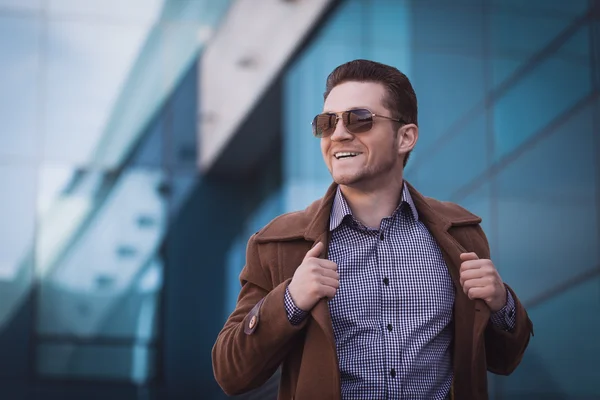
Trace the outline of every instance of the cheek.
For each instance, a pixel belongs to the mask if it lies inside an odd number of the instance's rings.
[[[328,140],[326,139],[321,139],[320,142],[321,151],[324,158],[325,157],[326,159],[326,154],[328,153],[329,147],[330,145]]]

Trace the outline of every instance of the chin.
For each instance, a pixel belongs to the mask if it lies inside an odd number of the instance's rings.
[[[334,182],[338,184],[338,185],[351,186],[358,184],[362,181],[361,176],[344,174],[333,174],[333,178]]]

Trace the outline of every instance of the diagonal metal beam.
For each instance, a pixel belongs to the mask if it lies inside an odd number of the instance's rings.
[[[591,7],[587,12],[574,19],[569,26],[568,26],[545,46],[528,60],[503,82],[487,94],[482,101],[477,104],[454,123],[441,135],[439,139],[420,152],[426,156],[416,158],[411,166],[415,170],[431,156],[445,147],[447,143],[462,132],[465,126],[467,126],[482,113],[493,106],[496,102],[520,81],[558,50],[562,46],[584,25],[590,20],[593,14],[593,10]]]
[[[569,121],[575,115],[598,100],[600,93],[592,91],[562,113],[558,115],[545,126],[536,133],[531,136],[528,140],[485,170],[478,176],[465,185],[459,188],[450,196],[450,200],[458,202],[464,198],[494,177],[500,172],[545,139],[550,136]]]
[[[525,302],[524,305],[528,310],[538,306],[553,298],[554,298],[562,294],[575,287],[593,279],[600,275],[600,264],[594,268],[578,275],[556,286],[549,289]]]

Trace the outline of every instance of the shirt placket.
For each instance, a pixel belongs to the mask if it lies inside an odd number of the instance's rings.
[[[382,306],[382,323],[383,327],[386,383],[386,392],[387,398],[396,398],[399,394],[400,369],[399,338],[399,331],[398,320],[396,310],[398,283],[393,270],[393,250],[389,236],[391,232],[390,226],[392,222],[392,218],[387,218],[382,221],[378,235],[377,257],[381,280]]]

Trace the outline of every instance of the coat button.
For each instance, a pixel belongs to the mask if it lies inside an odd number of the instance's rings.
[[[257,318],[255,314],[254,316],[252,316],[249,322],[249,328],[252,329],[254,328],[257,322]]]

